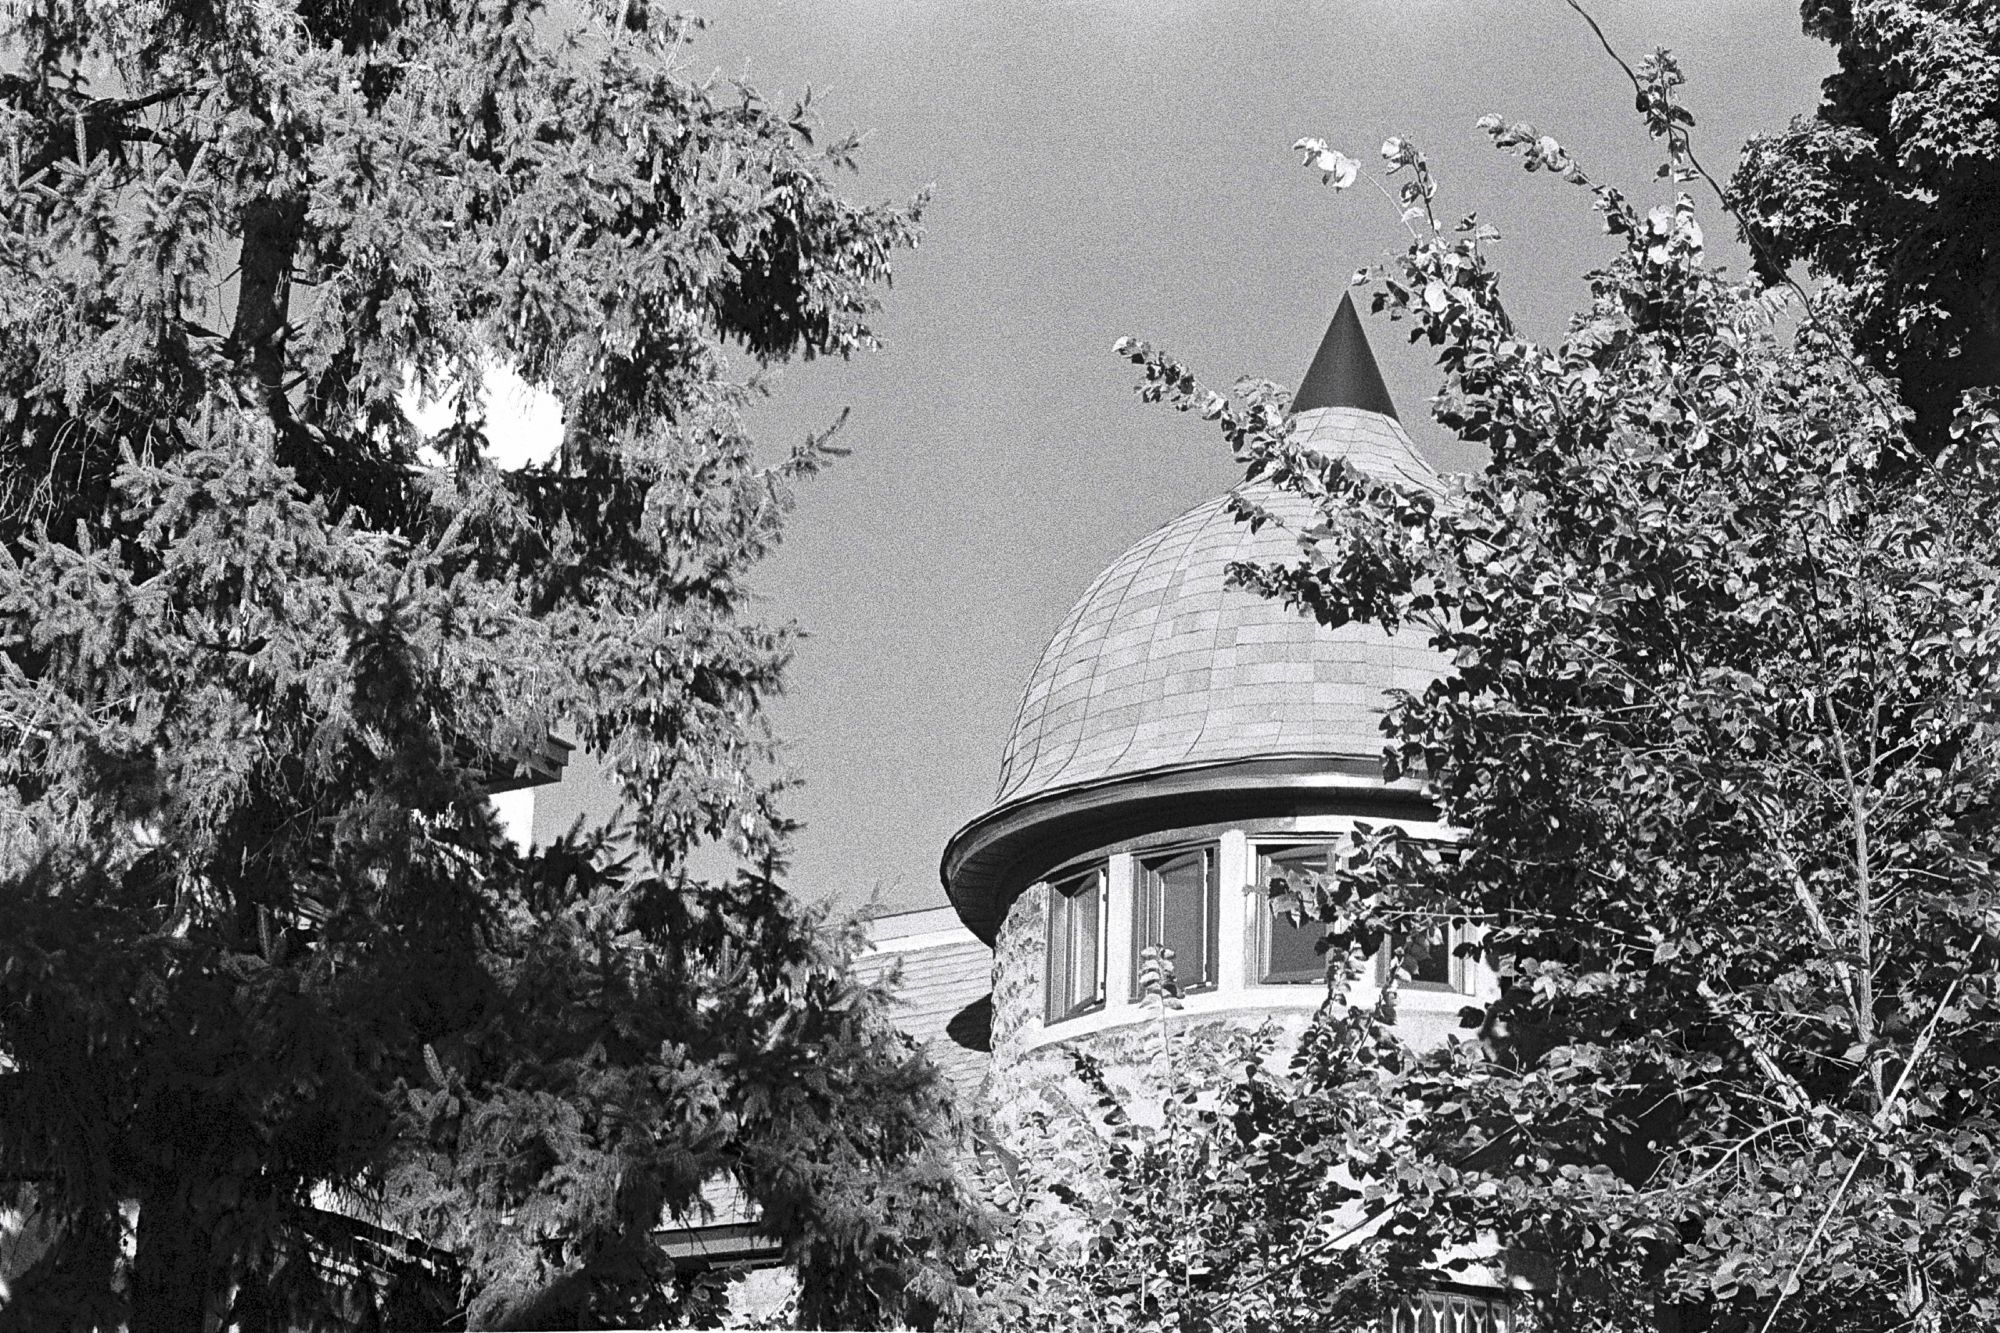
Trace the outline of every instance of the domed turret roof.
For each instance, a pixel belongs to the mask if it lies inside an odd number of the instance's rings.
[[[1379,725],[1392,689],[1420,690],[1439,674],[1440,660],[1419,635],[1354,624],[1331,631],[1283,604],[1227,583],[1230,563],[1285,561],[1299,555],[1298,532],[1313,520],[1309,503],[1262,484],[1239,489],[1277,519],[1254,532],[1231,516],[1227,495],[1196,505],[1131,547],[1092,582],[1058,628],[1031,676],[1005,750],[995,806],[956,835],[944,858],[946,884],[968,925],[981,931],[994,905],[982,901],[997,886],[998,864],[983,856],[980,830],[1041,801],[1152,775],[1179,774],[1252,760],[1361,761],[1348,767],[1377,772],[1384,739]],[[1303,443],[1387,482],[1430,490],[1441,485],[1396,418],[1350,300],[1345,296],[1294,402],[1293,428]]]
[[[1311,505],[1266,484],[1242,490],[1278,520],[1254,532],[1234,518],[1224,496],[1197,505],[1134,545],[1097,577],[1066,617],[1033,672],[1005,750],[996,804],[1125,775],[1262,755],[1380,757],[1387,689],[1421,690],[1437,673],[1437,657],[1421,638],[1354,623],[1332,631],[1277,601],[1229,584],[1225,573],[1231,562],[1283,562],[1299,555],[1298,532],[1313,521]],[[1439,484],[1394,418],[1348,406],[1314,408],[1296,424],[1310,444],[1385,480],[1420,487]]]

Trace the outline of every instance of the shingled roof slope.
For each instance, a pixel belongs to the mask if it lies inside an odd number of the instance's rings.
[[[950,1079],[961,1099],[973,1097],[986,1074],[988,1054],[958,1045],[946,1030],[953,1017],[988,993],[991,985],[992,949],[959,926],[950,908],[879,917],[870,924],[874,947],[854,960],[857,976],[872,982],[897,969],[891,1020],[915,1040]]]
[[[1278,519],[1254,532],[1231,515],[1226,495],[1197,505],[1130,548],[1091,584],[1055,633],[1031,677],[1004,754],[996,804],[1123,775],[1258,756],[1293,755],[1377,756],[1382,748],[1380,723],[1390,688],[1421,690],[1438,672],[1436,655],[1415,635],[1392,636],[1369,624],[1327,629],[1280,603],[1227,583],[1230,563],[1287,561],[1299,555],[1298,532],[1315,520],[1308,502],[1265,485],[1251,485],[1243,493]],[[1439,481],[1393,418],[1353,406],[1326,406],[1301,415],[1294,426],[1308,444],[1377,477],[1407,486],[1436,487]]]

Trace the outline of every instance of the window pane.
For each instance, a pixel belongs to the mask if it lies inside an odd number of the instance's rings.
[[[1065,1016],[1070,1010],[1070,900],[1061,885],[1051,885],[1049,890],[1048,951],[1045,1021],[1053,1022]]]
[[[1317,946],[1326,928],[1313,920],[1295,924],[1289,917],[1272,914],[1268,895],[1277,880],[1281,890],[1303,891],[1311,874],[1325,874],[1329,849],[1322,845],[1267,849],[1260,857],[1259,888],[1264,891],[1259,912],[1263,964],[1260,979],[1266,983],[1315,983],[1325,980],[1325,961]]]
[[[1168,864],[1158,871],[1162,897],[1163,921],[1159,942],[1174,951],[1177,980],[1184,990],[1214,981],[1209,940],[1211,918],[1209,856],[1204,851]]]
[[[1102,884],[1100,876],[1093,874],[1070,899],[1072,929],[1070,950],[1071,970],[1069,992],[1072,1009],[1096,1003],[1099,998],[1100,925]]]
[[[1173,950],[1174,979],[1181,991],[1194,991],[1215,985],[1216,978],[1215,940],[1217,903],[1214,847],[1206,847],[1142,863],[1135,915],[1133,995],[1140,997],[1139,972],[1143,965],[1143,949],[1157,944]]]
[[[1050,884],[1045,1021],[1053,1022],[1095,1005],[1102,999],[1102,943],[1101,920],[1104,904],[1104,869],[1097,866],[1086,873]]]
[[[1287,916],[1272,916],[1268,922],[1269,937],[1264,981],[1271,983],[1315,983],[1324,980],[1326,967],[1325,958],[1319,947],[1325,931],[1323,923],[1309,921],[1297,924]]]
[[[1409,974],[1409,985],[1426,989],[1455,990],[1450,928],[1447,924],[1439,924],[1407,939],[1405,943],[1404,965]]]

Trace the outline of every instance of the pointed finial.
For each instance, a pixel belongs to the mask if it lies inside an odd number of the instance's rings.
[[[1400,420],[1371,351],[1350,294],[1344,293],[1340,304],[1292,402],[1293,416],[1315,408],[1344,406],[1367,410]]]

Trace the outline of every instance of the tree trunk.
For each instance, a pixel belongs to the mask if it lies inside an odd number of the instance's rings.
[[[239,384],[253,402],[261,406],[276,434],[275,460],[292,469],[306,491],[326,498],[336,514],[354,505],[369,513],[399,493],[401,478],[394,469],[370,468],[366,441],[354,441],[343,459],[329,450],[329,438],[302,421],[289,394],[299,384],[287,382],[293,268],[305,234],[306,204],[302,195],[257,197],[244,207],[236,310],[227,346],[235,362]]]
[[[256,199],[244,209],[237,306],[231,338],[241,362],[273,414],[283,413],[284,346],[289,316],[292,265],[304,220],[304,203],[298,196]]]
[[[212,1256],[211,1219],[199,1217],[187,1202],[186,1184],[141,1200],[132,1280],[130,1333],[209,1333],[209,1316],[219,1277]]]

